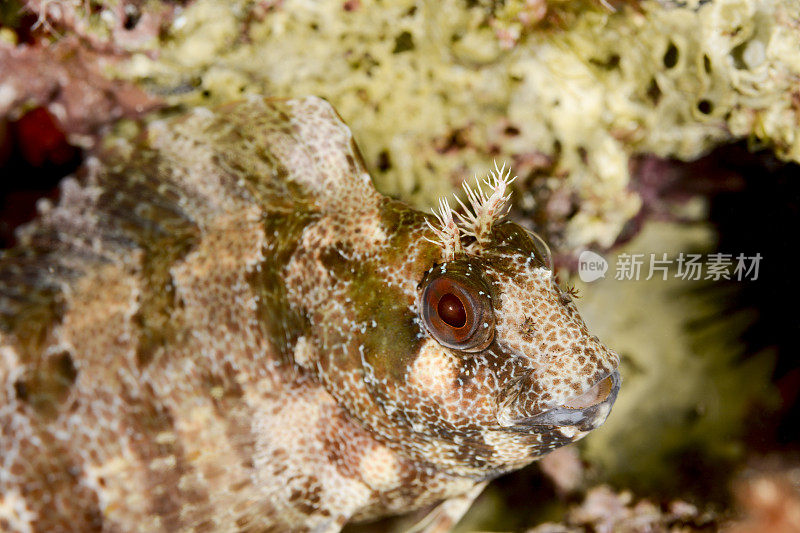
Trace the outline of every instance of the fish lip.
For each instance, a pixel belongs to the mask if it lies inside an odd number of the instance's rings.
[[[612,380],[612,387],[605,400],[601,402],[585,408],[570,408],[562,406],[558,406],[529,417],[520,418],[514,421],[514,425],[511,429],[526,431],[535,426],[557,427],[576,426],[583,430],[591,430],[602,424],[610,412],[611,407],[616,399],[622,380],[618,370],[614,370],[597,381],[597,385],[610,376]]]

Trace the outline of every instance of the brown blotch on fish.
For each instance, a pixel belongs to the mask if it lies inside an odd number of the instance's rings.
[[[55,417],[67,397],[78,376],[78,371],[75,366],[71,354],[65,350],[58,353],[47,355],[35,366],[30,368],[13,384],[17,399],[29,405],[42,416],[49,418]]]

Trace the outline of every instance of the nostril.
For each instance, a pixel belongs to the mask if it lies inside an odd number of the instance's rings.
[[[613,388],[613,378],[609,376],[599,382],[586,392],[578,396],[572,398],[566,401],[562,406],[571,409],[584,409],[601,403],[607,399]]]

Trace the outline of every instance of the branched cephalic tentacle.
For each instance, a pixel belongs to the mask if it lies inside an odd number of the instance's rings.
[[[474,187],[465,181],[462,186],[466,195],[466,202],[454,195],[462,210],[458,212],[452,210],[449,201],[445,198],[439,199],[439,211],[432,210],[438,222],[439,228],[428,220],[428,225],[434,233],[436,240],[428,240],[442,246],[446,260],[451,260],[465,251],[460,239],[471,236],[479,247],[489,241],[493,224],[507,214],[510,208],[509,200],[512,195],[508,187],[517,177],[511,177],[510,168],[506,169],[505,162],[500,168],[495,161],[495,169],[481,181],[476,175]]]

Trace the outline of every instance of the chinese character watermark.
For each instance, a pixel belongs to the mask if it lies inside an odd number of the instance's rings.
[[[758,280],[760,263],[763,257],[760,253],[750,256],[741,253],[737,255],[723,253],[695,254],[681,252],[671,259],[667,253],[633,254],[623,253],[618,255],[614,267],[614,279],[622,281],[627,280],[635,281],[640,280],[660,279],[665,281],[669,278],[685,280],[703,280],[718,281],[722,280],[753,281]],[[578,264],[578,275],[583,282],[591,282],[604,277],[609,268],[609,262],[597,253],[587,250],[580,254]]]

